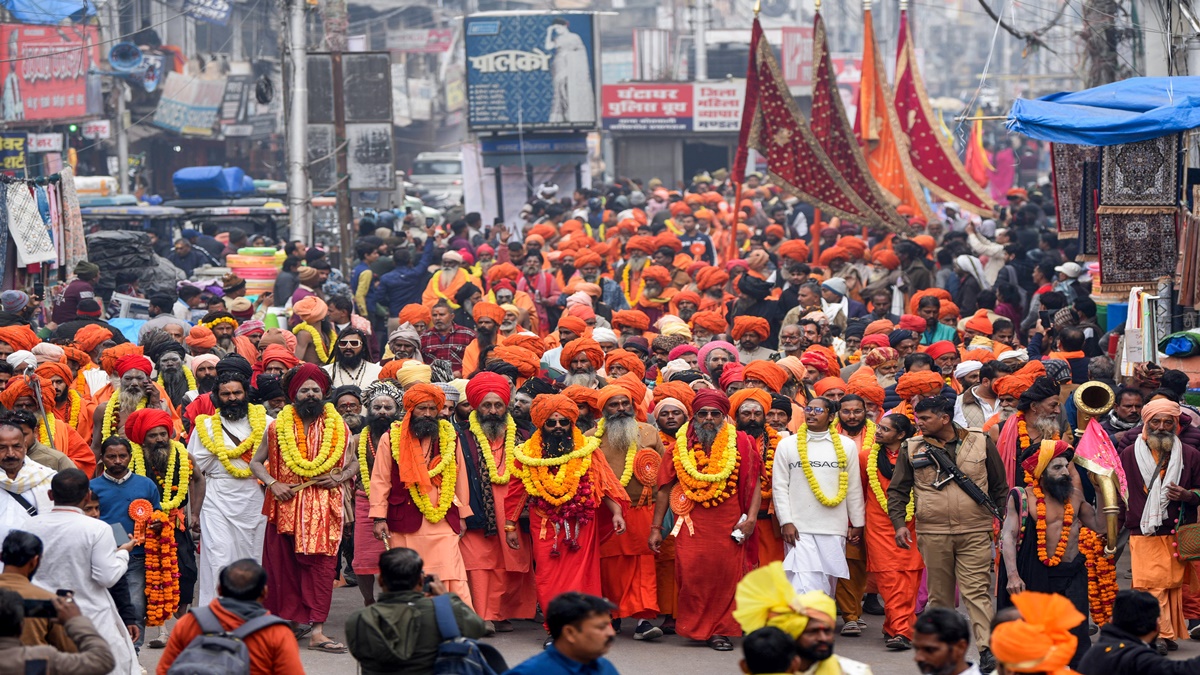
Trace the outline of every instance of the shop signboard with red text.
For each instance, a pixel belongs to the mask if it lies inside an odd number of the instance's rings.
[[[745,90],[745,80],[738,79],[714,82],[697,82],[629,83],[606,85],[602,87],[601,107],[602,127],[610,131],[639,132],[680,132],[735,133],[739,131]]]
[[[91,26],[41,26],[18,24],[0,24],[0,72],[3,76],[3,86],[0,92],[0,118],[8,124],[28,121],[78,118],[99,113],[100,99],[98,79],[93,92],[88,92],[89,68],[100,66],[100,53],[97,27]]]

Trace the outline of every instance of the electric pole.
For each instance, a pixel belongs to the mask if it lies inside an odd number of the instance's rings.
[[[305,0],[289,0],[287,20],[288,48],[290,63],[288,89],[291,96],[287,124],[288,203],[290,227],[290,240],[298,240],[311,244],[311,225],[309,221],[309,190],[307,144],[307,63],[305,9]]]

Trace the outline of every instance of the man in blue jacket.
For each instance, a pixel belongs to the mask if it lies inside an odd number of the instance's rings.
[[[1084,675],[1182,675],[1200,672],[1200,656],[1184,661],[1172,661],[1162,656],[1151,646],[1158,636],[1159,604],[1155,597],[1143,591],[1124,590],[1117,593],[1114,603],[1111,623],[1102,627],[1097,641],[1080,661],[1077,671]]]
[[[546,620],[550,633],[549,643],[543,652],[525,661],[509,671],[509,675],[573,675],[584,672],[600,675],[617,675],[618,671],[603,655],[607,653],[615,637],[611,612],[615,607],[605,599],[576,592],[567,592],[553,598],[546,611]]]
[[[424,280],[434,256],[434,227],[425,228],[427,236],[421,256],[414,266],[412,262],[411,253],[404,248],[394,253],[396,267],[391,271],[381,276],[379,282],[378,295],[368,300],[368,306],[372,306],[372,300],[381,304],[387,303],[389,318],[397,317],[404,306],[421,302],[422,293],[426,285]]]

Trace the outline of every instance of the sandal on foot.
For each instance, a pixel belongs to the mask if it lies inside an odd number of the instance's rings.
[[[511,622],[507,620],[494,621],[495,632],[502,633],[513,632],[514,630],[513,626]]]
[[[897,651],[912,650],[912,642],[907,637],[900,635],[888,637],[885,643],[885,647],[890,650]]]
[[[310,644],[307,650],[335,654],[340,654],[347,653],[348,650],[346,646],[334,640],[327,640],[314,644]]]
[[[299,640],[308,637],[312,632],[312,626],[309,624],[298,624],[292,628],[294,634],[297,640]]]
[[[846,621],[839,634],[844,637],[860,637],[862,634],[862,628],[857,620]]]
[[[705,642],[707,646],[717,651],[732,651],[734,647],[728,637],[720,635],[714,635]]]

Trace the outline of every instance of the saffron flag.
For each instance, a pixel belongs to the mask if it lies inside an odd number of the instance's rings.
[[[814,72],[810,127],[822,148],[840,172],[847,186],[894,231],[905,234],[909,232],[908,223],[887,200],[869,171],[850,122],[846,116],[828,46],[826,31],[821,13],[817,12],[814,19]]]
[[[989,159],[987,151],[983,144],[983,123],[981,119],[977,119],[972,122],[972,126],[966,149],[965,168],[972,179],[984,190],[988,185],[994,168]],[[977,118],[982,115],[982,109],[977,109],[976,114]]]
[[[918,69],[907,11],[901,12],[895,82],[895,110],[900,123],[900,129],[907,137],[911,161],[923,184],[940,200],[957,202],[964,208],[985,217],[993,216],[993,206],[985,193],[973,182],[949,142],[942,138],[930,107],[926,91]]]
[[[784,80],[779,66],[756,18],[752,28],[745,100],[738,149],[733,168],[734,179],[740,182],[745,175],[749,149],[753,148],[764,157],[773,181],[821,211],[824,217],[836,217],[870,226],[892,227],[892,223],[886,222],[853,191],[823,149],[801,114]]]
[[[904,137],[899,131],[899,122],[894,111],[891,90],[887,83],[882,58],[874,36],[872,14],[869,7],[864,7],[864,45],[861,80],[854,122],[854,131],[863,150],[869,171],[881,189],[886,192],[888,197],[931,220],[933,216],[911,163]]]

